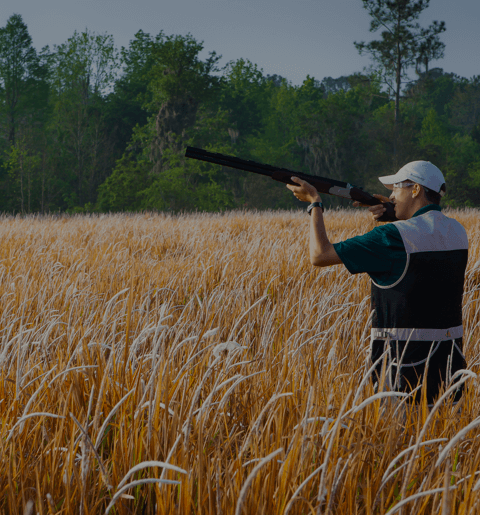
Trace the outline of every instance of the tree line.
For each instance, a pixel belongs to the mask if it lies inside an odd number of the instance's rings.
[[[406,162],[421,159],[432,161],[444,172],[448,189],[443,203],[452,206],[480,206],[480,77],[466,78],[429,66],[430,61],[443,57],[444,44],[439,40],[446,24],[437,22],[426,28],[419,27],[418,16],[429,5],[427,0],[362,0],[372,19],[371,32],[382,31],[377,41],[355,43],[360,52],[372,55],[373,65],[369,70],[335,79],[328,77],[321,81],[309,76],[298,87],[279,75],[266,75],[256,65],[243,58],[219,67],[221,56],[212,50],[204,60],[199,57],[204,45],[191,35],[153,35],[138,30],[128,47],[117,49],[112,36],[87,31],[74,33],[65,43],[36,51],[23,18],[15,13],[0,30],[0,211],[13,213],[50,212],[97,212],[151,210],[179,211],[198,210],[213,211],[243,207],[264,209],[291,208],[299,204],[283,186],[262,177],[184,158],[185,146],[193,146],[321,176],[339,179],[364,187],[369,192],[386,193],[376,177],[393,173]],[[342,205],[342,199],[324,198],[331,206]]]

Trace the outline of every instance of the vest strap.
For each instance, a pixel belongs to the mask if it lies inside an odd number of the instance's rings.
[[[391,340],[414,341],[442,341],[460,338],[463,336],[463,325],[446,329],[410,328],[371,328],[371,336],[373,340],[390,338]]]

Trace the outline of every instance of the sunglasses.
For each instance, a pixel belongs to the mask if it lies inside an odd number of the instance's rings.
[[[404,188],[412,186],[417,183],[409,182],[400,182],[398,183],[394,183],[393,186],[394,189],[399,188]]]

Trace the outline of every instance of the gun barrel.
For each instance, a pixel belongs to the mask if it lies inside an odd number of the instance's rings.
[[[332,179],[326,179],[290,170],[256,162],[218,153],[209,152],[203,149],[192,147],[187,147],[185,157],[191,158],[242,170],[271,177],[275,180],[289,184],[296,185],[289,179],[292,175],[298,177],[308,182],[319,181],[329,185],[329,187],[346,188],[351,186],[343,182]],[[328,194],[328,191],[323,192]]]
[[[266,176],[271,177],[275,169],[268,165],[264,165],[251,161],[245,160],[231,156],[205,151],[205,150],[193,147],[187,147],[185,157],[191,158],[224,166],[263,175]]]
[[[277,168],[272,166],[238,158],[233,156],[210,152],[203,149],[192,147],[187,147],[185,157],[191,158],[224,166],[267,176],[275,180],[287,184],[298,185],[291,180],[292,175],[312,184],[316,188],[318,192],[357,201],[370,206],[381,204],[381,201],[358,187],[353,186],[344,182],[310,175],[281,168]],[[396,220],[393,204],[387,203],[385,206],[387,211],[384,214],[378,221],[389,221]]]

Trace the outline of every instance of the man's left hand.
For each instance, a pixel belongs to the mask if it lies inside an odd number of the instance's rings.
[[[292,181],[298,184],[298,186],[295,186],[287,184],[287,188],[292,191],[294,195],[297,199],[301,201],[310,203],[317,202],[321,202],[321,198],[316,188],[307,182],[297,177],[291,177]]]

